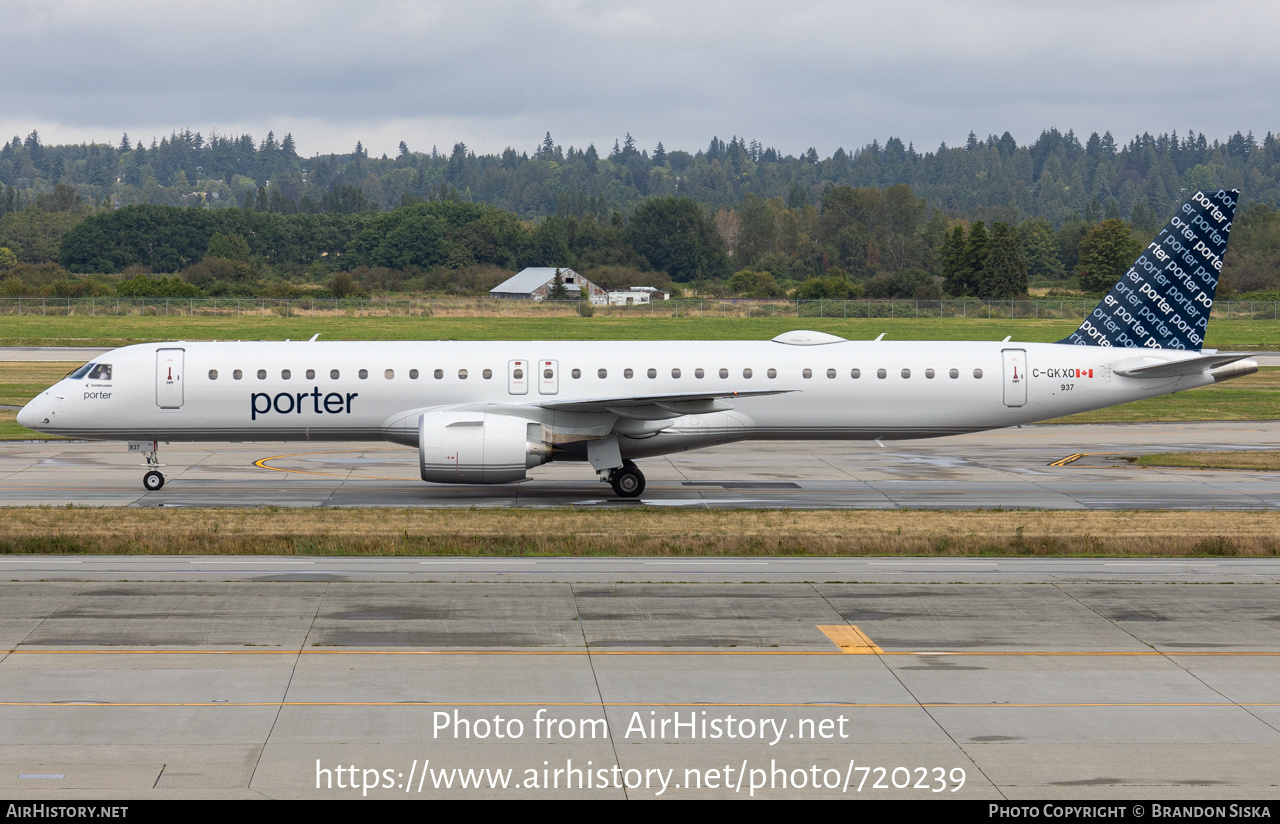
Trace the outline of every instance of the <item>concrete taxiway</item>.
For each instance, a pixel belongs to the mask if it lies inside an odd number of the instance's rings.
[[[675,559],[555,559],[540,580],[520,561],[449,560],[416,559],[102,558],[7,558],[0,571],[0,788],[11,797],[361,797],[410,797],[620,797],[1270,798],[1280,783],[1280,699],[1274,687],[1280,668],[1280,561],[1239,559],[1169,562],[1074,560],[791,559],[697,570]]]
[[[649,483],[640,502],[651,506],[778,508],[979,508],[1265,510],[1280,506],[1280,473],[1136,468],[1124,458],[1147,452],[1280,449],[1280,422],[1049,426],[1032,426],[946,438],[876,444],[868,442],[749,442],[639,461]],[[0,506],[47,505],[133,506],[450,507],[630,506],[597,481],[587,465],[555,463],[531,470],[529,482],[491,486],[428,485],[419,480],[416,451],[388,444],[301,443],[171,444],[160,447],[168,482],[158,493],[142,489],[140,459],[118,442],[0,442]]]

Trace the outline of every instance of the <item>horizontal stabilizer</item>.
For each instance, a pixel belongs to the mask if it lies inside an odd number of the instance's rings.
[[[1117,375],[1136,378],[1161,378],[1200,374],[1250,357],[1252,353],[1211,353],[1172,361],[1155,355],[1148,355],[1134,358],[1113,364],[1112,371]]]

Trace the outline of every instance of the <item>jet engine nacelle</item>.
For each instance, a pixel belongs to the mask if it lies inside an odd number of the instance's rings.
[[[426,412],[419,417],[419,447],[421,476],[424,481],[442,483],[488,484],[506,483],[525,479],[527,469],[544,463],[550,458],[551,446],[543,440],[543,425],[522,418],[493,412],[443,409]]]

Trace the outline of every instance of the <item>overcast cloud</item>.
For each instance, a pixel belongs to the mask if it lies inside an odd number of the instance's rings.
[[[447,149],[460,140],[479,152],[533,149],[548,130],[562,146],[594,144],[603,152],[629,131],[642,148],[703,149],[711,136],[745,136],[795,155],[814,145],[824,155],[894,135],[922,150],[1007,130],[1021,143],[1030,143],[1043,128],[1110,131],[1123,143],[1138,132],[1195,129],[1220,140],[1237,131],[1280,131],[1280,63],[1275,50],[1280,4],[1250,1],[1205,2],[792,2],[467,2],[232,0],[202,3],[143,0],[6,0],[3,7],[6,76],[0,94],[0,135],[25,135],[38,128],[44,142],[118,141],[122,132],[148,141],[176,130],[293,134],[301,154],[347,152],[361,139],[372,154],[393,154],[402,139],[414,150]]]

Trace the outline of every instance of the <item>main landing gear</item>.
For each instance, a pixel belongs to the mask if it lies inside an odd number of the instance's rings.
[[[619,497],[632,498],[640,496],[645,488],[645,476],[632,461],[626,460],[621,467],[612,470],[608,477],[608,481],[614,491]]]
[[[145,453],[146,462],[142,465],[148,467],[148,471],[144,474],[143,481],[144,488],[149,491],[159,491],[165,483],[165,476],[158,470],[164,466],[158,459],[158,443],[152,441],[149,451]]]

